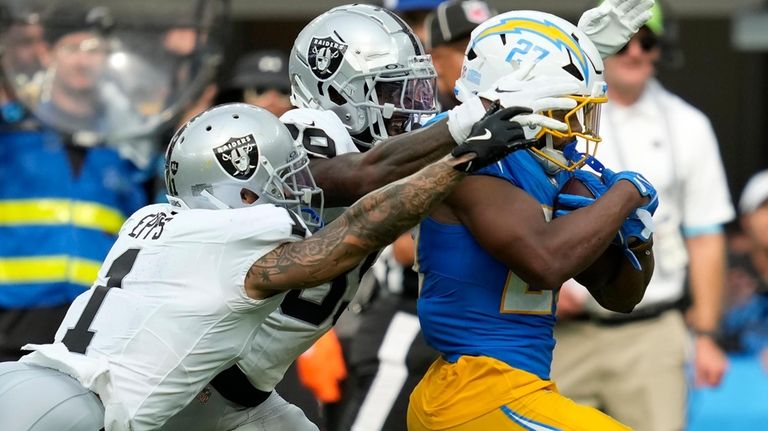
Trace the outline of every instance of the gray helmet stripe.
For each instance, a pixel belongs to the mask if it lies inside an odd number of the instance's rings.
[[[385,11],[389,15],[398,23],[403,30],[405,34],[407,34],[413,46],[416,55],[423,55],[424,52],[421,46],[413,32],[402,19],[389,9],[383,8],[381,10]]]

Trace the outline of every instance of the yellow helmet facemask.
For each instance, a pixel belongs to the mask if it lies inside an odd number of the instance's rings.
[[[589,156],[595,156],[598,145],[602,139],[599,135],[601,105],[607,101],[607,97],[603,96],[594,97],[573,95],[568,97],[577,101],[577,105],[563,116],[561,111],[546,111],[541,114],[565,123],[569,127],[565,132],[544,127],[536,134],[535,139],[545,138],[546,142],[543,148],[531,148],[531,150],[540,157],[553,164],[559,168],[570,172],[580,168],[585,164]],[[554,149],[552,137],[569,139],[582,138],[585,142],[585,150],[578,160],[570,160],[559,151]],[[580,130],[575,130],[574,125],[580,126]]]

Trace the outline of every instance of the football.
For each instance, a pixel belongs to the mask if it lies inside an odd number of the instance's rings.
[[[575,177],[569,178],[562,187],[559,193],[562,194],[568,194],[592,198],[596,197],[589,189],[581,180]],[[553,207],[554,211],[561,209],[571,210],[573,208],[560,208],[559,203],[556,199]]]
[[[583,182],[579,179],[575,177],[571,177],[563,186],[560,191],[560,193],[569,194],[587,197],[594,198],[595,196]]]

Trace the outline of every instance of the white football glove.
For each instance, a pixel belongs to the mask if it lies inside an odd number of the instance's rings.
[[[625,46],[630,39],[652,16],[651,9],[654,4],[654,0],[607,0],[597,7],[584,12],[578,22],[578,28],[584,32],[596,46],[602,58],[612,55]]]
[[[516,106],[530,108],[534,113],[517,115],[511,120],[532,128],[539,126],[561,131],[568,131],[568,126],[563,122],[538,113],[553,110],[563,110],[568,111],[576,107],[577,101],[566,96],[579,92],[579,85],[570,78],[561,78],[545,77],[522,81],[512,75],[508,75],[499,79],[489,90],[479,93],[480,97],[491,100],[499,100],[503,107],[511,107]]]
[[[565,123],[538,113],[551,110],[572,110],[578,102],[566,96],[576,93],[579,89],[578,84],[567,78],[554,78],[550,77],[528,80],[524,80],[536,62],[530,62],[519,70],[501,78],[487,90],[479,93],[449,111],[448,127],[451,134],[458,144],[462,144],[469,134],[473,125],[485,115],[486,110],[482,103],[481,98],[491,101],[499,101],[503,108],[514,107],[530,108],[533,113],[517,115],[511,119],[521,125],[533,128],[539,126],[566,132],[568,127]]]

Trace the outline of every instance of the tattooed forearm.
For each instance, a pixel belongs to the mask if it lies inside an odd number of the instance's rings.
[[[303,241],[283,245],[260,259],[250,268],[247,278],[247,284],[256,289],[272,289],[279,290],[314,286],[330,280],[350,269],[368,254],[391,243],[401,234],[414,226],[451,192],[465,175],[451,167],[467,159],[456,159],[449,156],[404,179],[388,185],[365,196],[346,211],[342,216],[315,235]]]
[[[317,234],[300,242],[286,244],[265,255],[252,265],[246,277],[246,284],[253,283],[269,288],[281,283],[282,279],[288,277],[290,282],[298,283],[301,287],[314,285],[309,279],[318,269],[322,269],[321,265],[327,265],[331,271],[336,263],[328,259],[328,250],[342,242],[344,229],[339,227],[342,216]]]

